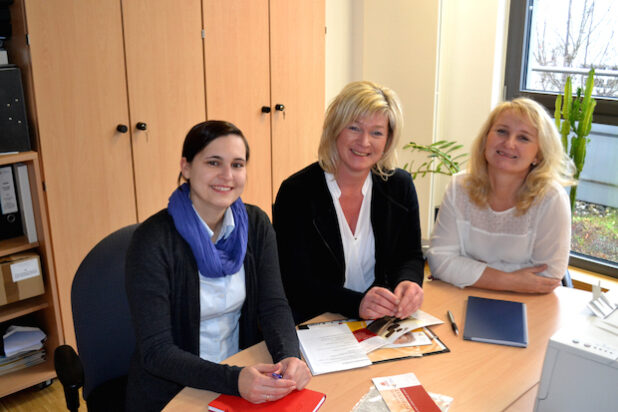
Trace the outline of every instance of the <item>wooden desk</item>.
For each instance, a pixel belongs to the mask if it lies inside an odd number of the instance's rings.
[[[432,329],[452,352],[424,357],[383,363],[363,368],[315,376],[307,387],[327,394],[327,398],[319,412],[343,412],[351,410],[359,399],[368,391],[372,384],[371,377],[391,375],[408,372],[414,372],[426,390],[455,398],[449,411],[532,411],[539,382],[547,343],[554,332],[574,317],[586,313],[585,306],[590,297],[588,292],[560,287],[549,295],[529,295],[493,292],[470,288],[462,290],[440,281],[428,281],[424,284],[425,296],[423,310],[445,321],[442,325],[433,326]],[[528,316],[529,348],[520,348],[466,341],[462,337],[465,316],[466,300],[469,295],[526,302]],[[207,405],[218,394],[186,387],[166,406],[165,411],[207,411]],[[228,358],[227,363],[243,366],[261,362],[272,362],[263,342]],[[454,335],[446,319],[447,308],[452,311],[460,330],[459,338]],[[325,314],[319,318],[326,320],[339,319],[339,315]]]

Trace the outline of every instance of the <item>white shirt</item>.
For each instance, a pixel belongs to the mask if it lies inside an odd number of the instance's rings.
[[[365,292],[373,283],[375,279],[375,240],[372,227],[371,220],[372,179],[369,173],[362,187],[363,199],[356,227],[355,234],[351,231],[339,202],[341,191],[333,175],[325,172],[327,185],[335,206],[343,246],[345,263],[345,280],[344,287],[359,292]]]
[[[199,275],[200,285],[200,357],[207,360],[218,363],[239,351],[239,320],[242,306],[246,297],[244,264],[237,273],[219,278],[209,278]],[[233,215],[230,208],[225,211],[221,230],[216,242],[229,236],[235,226]],[[208,233],[211,238],[214,233],[200,217]]]
[[[478,280],[487,266],[503,271],[510,272],[526,267],[547,264],[548,268],[539,275],[561,279],[567,270],[570,248],[571,222],[570,206],[566,190],[556,183],[552,183],[544,197],[534,203],[524,215],[517,215],[515,207],[498,213],[488,207],[480,208],[471,201],[463,184],[464,174],[454,176],[447,189],[441,205],[437,222],[435,226],[427,256],[430,269],[433,276],[463,288],[473,284]]]

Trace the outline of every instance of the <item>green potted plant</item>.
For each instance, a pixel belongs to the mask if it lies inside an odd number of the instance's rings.
[[[459,172],[462,166],[467,160],[468,153],[455,153],[464,146],[453,141],[441,140],[428,145],[422,145],[412,141],[404,145],[403,149],[426,154],[426,160],[416,167],[413,160],[402,167],[411,173],[413,180],[418,176],[423,177],[429,173],[441,174],[451,176]],[[434,208],[434,220],[438,215],[439,205]],[[424,250],[428,245],[428,241],[424,240]]]
[[[556,125],[561,134],[563,146],[565,151],[573,161],[575,168],[574,178],[577,180],[583,168],[586,155],[586,147],[590,139],[587,137],[591,130],[593,113],[597,102],[591,97],[594,84],[594,67],[589,71],[583,94],[580,87],[577,88],[576,97],[572,93],[572,83],[570,75],[567,77],[564,90],[564,95],[558,95],[556,99],[555,108],[555,119]],[[571,187],[570,192],[570,199],[571,211],[574,212],[577,189],[576,185]],[[570,145],[568,138],[571,134]]]
[[[427,154],[427,159],[417,167],[414,166],[414,161],[405,164],[403,168],[411,173],[414,180],[419,174],[422,178],[428,173],[434,173],[448,175],[450,176],[459,172],[468,155],[467,153],[456,154],[455,152],[463,147],[462,143],[457,145],[455,141],[440,140],[429,145],[422,145],[412,141],[406,144],[402,149],[414,152],[423,152]]]

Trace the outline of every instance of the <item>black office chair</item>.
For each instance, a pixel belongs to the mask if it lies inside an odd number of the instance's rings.
[[[565,275],[562,279],[562,286],[573,288],[573,285],[571,277],[568,269],[567,268]]]
[[[54,353],[54,358],[56,373],[64,388],[67,406],[70,411],[77,411],[79,407],[78,389],[83,385],[83,395],[89,411],[123,411],[129,363],[135,346],[135,339],[125,289],[125,258],[127,249],[134,231],[138,225],[136,224],[118,230],[107,236],[96,245],[83,260],[77,271],[72,284],[71,296],[74,325],[79,356],[75,352],[72,347],[65,345],[59,346]]]

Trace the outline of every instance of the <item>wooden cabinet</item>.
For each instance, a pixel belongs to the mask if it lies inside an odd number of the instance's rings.
[[[166,206],[168,197],[176,186],[182,143],[189,128],[205,118],[204,77],[202,50],[201,0],[135,0],[119,2],[91,0],[60,0],[51,2],[23,0],[16,2],[14,8],[20,7],[30,45],[17,64],[27,67],[31,107],[45,181],[52,241],[60,298],[61,311],[68,344],[74,344],[70,298],[71,283],[77,267],[86,254],[97,242],[117,228],[143,220]],[[128,133],[118,132],[117,125],[127,125]]]
[[[31,386],[42,383],[55,377],[52,353],[59,343],[64,341],[61,325],[55,276],[51,258],[51,249],[47,224],[47,220],[37,153],[33,152],[25,152],[17,154],[0,155],[0,166],[22,163],[27,166],[37,237],[37,241],[30,244],[25,236],[0,241],[0,257],[6,256],[22,252],[36,252],[40,257],[45,291],[43,295],[33,297],[6,305],[0,306],[0,323],[3,327],[13,324],[23,326],[24,322],[41,328],[47,335],[45,346],[47,354],[47,360],[43,363],[0,376],[0,397]]]
[[[100,239],[122,226],[141,221],[167,205],[167,199],[176,186],[182,143],[189,128],[206,118],[231,120],[245,132],[251,145],[248,184],[244,199],[270,212],[274,194],[282,179],[315,159],[324,109],[324,0],[299,2],[256,0],[137,0],[109,1],[87,0],[15,0],[11,8],[13,36],[8,45],[10,61],[22,69],[30,116],[43,174],[60,309],[66,343],[75,346],[70,297],[72,279],[82,259]],[[285,111],[275,111],[275,104],[285,104]],[[272,108],[271,113],[261,113],[262,106]],[[119,131],[118,125],[128,126],[125,133]]]
[[[271,0],[270,12],[271,78],[271,92],[273,108],[278,104],[285,104],[285,116],[276,110],[272,120],[272,133],[271,148],[274,161],[272,165],[273,187],[273,202],[281,182],[291,174],[312,162],[317,160],[317,152],[323,124],[325,92],[325,9],[324,0],[293,2],[285,0]]]
[[[133,170],[135,182],[135,198],[138,220],[142,221],[167,206],[168,198],[177,185],[183,141],[190,128],[206,119],[204,89],[204,70],[203,66],[201,0],[124,0],[122,4],[130,122],[133,127],[139,122],[147,123],[147,131],[132,129]]]
[[[325,7],[324,0],[291,1],[285,0],[229,0],[224,2],[217,0],[203,0],[205,34],[204,51],[206,79],[207,117],[228,120],[236,124],[245,134],[250,143],[251,155],[248,166],[248,179],[243,199],[258,205],[270,214],[272,203],[282,180],[317,159],[317,149],[321,133],[324,110]]]

